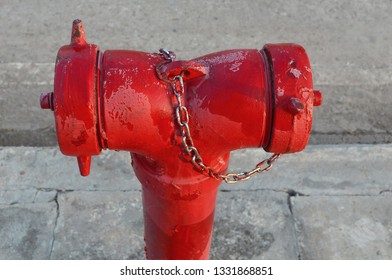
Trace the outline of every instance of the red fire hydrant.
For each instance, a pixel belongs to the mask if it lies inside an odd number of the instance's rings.
[[[159,54],[120,50],[100,51],[98,47],[86,42],[81,20],[74,20],[72,31],[71,44],[62,47],[58,52],[55,69],[54,92],[41,95],[41,108],[54,110],[58,142],[63,154],[77,157],[81,176],[88,176],[90,168],[91,156],[100,154],[102,149],[131,151],[133,169],[143,186],[143,199],[145,226],[146,258],[151,259],[208,259],[217,190],[221,181],[234,182],[247,179],[253,175],[268,170],[280,154],[302,151],[307,143],[311,129],[313,106],[321,105],[321,93],[313,90],[311,69],[307,55],[301,46],[293,44],[268,44],[262,50],[244,49],[224,51],[187,61],[175,61],[173,53],[163,49]],[[237,174],[226,174],[231,151],[250,147],[261,147],[274,154],[250,171]]]

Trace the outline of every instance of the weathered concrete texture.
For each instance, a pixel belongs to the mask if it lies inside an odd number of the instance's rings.
[[[298,193],[305,195],[377,195],[385,191],[392,191],[392,184],[390,168],[390,163],[392,156],[392,145],[388,144],[386,145],[350,145],[326,146],[320,145],[310,146],[304,151],[300,153],[283,155],[274,165],[271,170],[245,182],[239,183],[233,186],[232,185],[222,184],[221,188],[229,190],[234,188],[242,190],[257,189],[267,189]],[[248,170],[261,160],[270,156],[270,154],[264,154],[259,150],[253,150],[249,149],[236,152],[231,159],[230,171],[238,172],[242,170]]]
[[[54,234],[55,236],[53,250],[51,257],[53,259],[144,259],[143,225],[141,199],[141,193],[131,191],[127,192],[119,191],[108,192],[98,191],[92,192],[76,191],[78,192],[60,193],[58,197],[59,209],[59,216]]]
[[[310,146],[302,153],[284,156],[278,160],[270,171],[235,185],[222,184],[219,192],[211,257],[215,259],[296,259],[298,255],[302,258],[358,258],[392,258],[392,226],[390,222],[392,207],[392,174],[389,169],[392,156],[392,144],[381,145],[368,145]],[[110,151],[94,158],[90,176],[86,178],[80,177],[75,159],[63,156],[57,148],[3,147],[0,151],[0,258],[38,259],[43,258],[68,259],[143,259],[143,234],[140,186],[131,168],[129,154]],[[260,150],[244,150],[233,153],[230,170],[236,171],[249,169],[267,155]]]
[[[23,147],[17,148],[13,147],[5,148],[0,148],[0,190],[5,191],[27,191],[34,190],[31,195],[37,190],[111,190],[132,190],[140,189],[140,185],[132,171],[130,153],[122,152],[103,152],[99,157],[93,157],[90,176],[86,177],[80,177],[76,158],[62,155],[58,148],[31,148]]]
[[[390,169],[390,160],[392,156],[392,144],[383,145],[344,145],[334,146],[322,145],[310,146],[301,153],[285,155],[278,160],[270,171],[254,177],[250,180],[233,185],[222,184],[221,188],[225,190],[244,190],[267,189],[288,192],[296,192],[306,195],[376,195],[385,191],[392,191],[392,183]],[[123,152],[105,151],[99,156],[93,157],[91,170],[91,174],[87,177],[80,177],[75,158],[62,155],[58,148],[46,148],[9,147],[0,149],[0,187],[1,191],[47,190],[140,190],[140,185],[132,170],[129,153]],[[231,159],[229,170],[237,172],[252,169],[259,161],[271,155],[265,153],[260,149],[249,149],[234,152]],[[32,191],[30,196],[35,195]]]
[[[392,107],[392,100],[391,96],[392,88],[392,78],[391,83],[387,84],[371,85],[331,85],[318,87],[323,93],[323,106],[315,108],[314,113],[314,120],[312,133],[310,143],[316,144],[355,143],[367,143],[371,144],[392,142],[392,110],[388,109]]]
[[[54,190],[41,190],[34,188],[25,188],[27,189],[15,190],[0,190],[0,205],[4,204],[7,205],[21,204],[38,203],[43,203],[52,201],[55,199],[57,192]]]
[[[329,197],[292,197],[291,202],[296,224],[297,233],[299,241],[300,255],[302,259],[392,259],[392,195],[386,195],[373,197],[369,196],[365,197],[355,196]]]
[[[1,23],[8,27],[0,31],[0,38],[8,38],[0,43],[5,56],[0,59],[4,62],[19,62],[23,61],[42,62],[52,62],[59,44],[69,43],[71,21],[76,18],[84,19],[88,39],[101,45],[103,49],[139,49],[152,51],[164,46],[177,51],[180,56],[190,56],[228,48],[246,47],[254,48],[268,42],[296,41],[309,46],[315,65],[325,67],[332,76],[340,76],[334,69],[343,71],[350,69],[384,69],[391,65],[392,50],[388,48],[392,6],[389,0],[361,1],[303,1],[299,0],[288,2],[282,0],[274,1],[240,1],[229,0],[207,1],[184,1],[180,3],[173,0],[164,2],[148,1],[129,1],[123,0],[108,2],[103,0],[82,2],[74,0],[63,2],[44,0],[38,0],[21,3],[9,0],[0,3]],[[335,69],[334,65],[342,67]]]
[[[288,195],[285,193],[278,193],[271,191],[233,191],[231,192],[220,192],[218,195],[218,200],[216,209],[214,229],[211,252],[211,259],[298,259],[298,250],[297,246],[293,220],[288,205]]]
[[[54,68],[54,63],[2,63],[0,69],[0,145],[9,145],[11,144],[15,146],[24,145],[40,146],[45,145],[57,145],[54,124],[54,116],[47,111],[41,110],[39,102],[39,93],[53,90]]]
[[[39,96],[40,92],[53,91],[54,68],[54,64],[18,63],[13,63],[9,64],[1,64],[0,77],[0,92],[1,97],[0,101],[1,117],[0,129],[11,128],[21,130],[25,129],[34,130],[41,129],[49,124],[49,119],[53,124],[54,120],[53,114],[48,117],[45,111],[41,110],[39,102]]]
[[[238,48],[261,48],[265,43],[294,42],[302,44],[308,52],[313,70],[315,87],[324,91],[324,105],[315,109],[314,132],[311,139],[312,144],[358,143],[391,143],[392,132],[391,111],[392,99],[390,93],[392,89],[392,54],[390,30],[392,23],[392,5],[390,0],[360,1],[321,0],[309,1],[267,1],[204,0],[198,1],[134,1],[121,0],[108,2],[103,0],[91,1],[62,1],[39,0],[25,2],[6,0],[0,2],[0,24],[7,27],[0,30],[0,48],[0,145],[6,146],[27,145],[56,145],[52,112],[40,110],[38,100],[41,91],[53,91],[53,65],[59,47],[69,43],[72,19],[79,18],[83,19],[88,41],[98,44],[102,50],[113,49],[130,49],[154,52],[161,47],[166,47],[176,52],[179,59],[188,59],[220,50]]]
[[[49,203],[30,203],[16,204],[11,206],[0,203],[0,259],[48,259],[50,254],[53,238],[53,234],[57,213],[57,204],[53,201]]]
[[[392,100],[391,95],[392,87],[392,83],[387,85],[370,86],[366,85],[350,86],[345,85],[327,86],[325,91],[323,85],[320,89],[328,93],[324,95],[324,99],[326,106],[322,106],[315,109],[314,114],[316,121],[313,128],[313,133],[338,133],[343,134],[345,133],[355,135],[391,132],[389,140],[392,141],[392,125],[390,120],[392,119],[392,111],[388,109],[392,106]]]

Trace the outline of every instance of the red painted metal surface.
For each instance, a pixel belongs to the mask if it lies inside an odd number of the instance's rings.
[[[190,116],[190,128],[194,142],[205,162],[218,172],[226,172],[230,151],[242,148],[261,147],[270,152],[285,153],[301,151],[307,143],[311,129],[313,106],[321,105],[321,93],[313,90],[311,70],[307,55],[301,46],[293,44],[266,45],[261,51],[245,49],[225,51],[211,54],[188,61],[177,61],[162,65],[163,59],[159,54],[120,50],[100,52],[97,46],[86,43],[81,21],[77,20],[73,23],[71,44],[63,47],[59,50],[56,62],[54,92],[41,95],[41,108],[54,110],[58,140],[61,151],[66,155],[77,156],[80,172],[84,176],[89,175],[91,156],[100,153],[101,149],[123,150],[131,152],[133,168],[143,187],[143,200],[145,224],[146,255],[148,259],[208,259],[216,197],[219,181],[199,173],[182,155],[180,133],[174,116],[172,88],[157,76],[157,66],[162,77],[167,79],[185,71],[185,93],[183,97]]]

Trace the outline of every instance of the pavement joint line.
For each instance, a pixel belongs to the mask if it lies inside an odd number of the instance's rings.
[[[301,242],[300,237],[301,239],[301,234],[300,227],[298,221],[298,219],[296,219],[293,209],[294,206],[293,199],[295,199],[295,196],[288,196],[288,200],[289,208],[290,211],[293,224],[295,240],[296,241],[296,245],[298,260],[302,260],[303,259],[302,254],[302,249],[300,244]]]
[[[381,191],[377,194],[312,194],[304,195],[302,196],[309,197],[370,197],[387,196],[385,195],[381,194],[387,192],[391,192],[391,196],[392,194],[392,190],[385,190]],[[296,197],[295,195],[294,197]]]
[[[36,189],[36,190],[32,203],[35,203],[36,198],[38,194],[40,191],[41,190]]]
[[[319,131],[312,129],[312,134],[315,135],[344,135],[359,136],[378,135],[385,135],[392,136],[392,132],[387,131],[383,132],[375,132],[367,130],[356,130],[351,132],[347,131],[337,133],[335,132],[325,132]]]
[[[392,189],[388,189],[382,190],[377,194],[368,193],[368,194],[349,193],[335,194],[312,194],[300,192],[298,192],[293,189],[288,189],[284,190],[278,189],[268,189],[262,188],[264,189],[233,189],[229,190],[225,189],[220,190],[220,192],[244,192],[265,191],[274,192],[287,194],[291,197],[370,197],[385,196],[385,193],[391,193],[392,196]]]
[[[388,189],[387,190],[383,190],[379,192],[379,195],[382,195],[384,193],[391,193],[392,195],[392,190]]]
[[[287,201],[288,207],[290,214],[290,220],[292,224],[294,233],[294,239],[296,251],[296,253],[298,260],[301,260],[302,258],[299,241],[296,224],[296,221],[295,216],[293,210],[293,205],[291,199],[293,196],[297,196],[293,193],[291,194],[289,193],[288,192]]]
[[[311,196],[296,191],[292,189],[283,190],[275,189],[261,188],[263,189],[248,189],[244,188],[246,189],[229,189],[231,190],[225,189],[221,189],[220,192],[241,192],[248,191],[246,192],[263,191],[276,192],[280,193],[284,193],[289,195],[293,194],[299,196]]]
[[[32,188],[36,190],[37,190],[37,192],[41,191],[44,192],[48,192],[55,191],[61,193],[81,192],[141,192],[141,189],[118,190],[114,190],[102,189],[93,190],[85,189],[87,190],[75,189],[68,189],[48,188],[44,188],[44,189],[32,186],[31,188],[15,189],[3,189],[3,191],[28,191]],[[35,197],[37,195],[36,193]]]
[[[52,256],[54,245],[56,237],[56,233],[58,222],[58,221],[60,214],[60,209],[58,200],[59,192],[56,192],[56,194],[54,200],[56,204],[56,215],[55,224],[53,228],[52,237],[51,247],[50,250],[48,258],[50,260]]]
[[[141,192],[141,189],[137,189],[121,190],[114,190],[100,189],[94,190],[84,189],[86,190],[78,189],[51,189],[52,191],[56,191],[60,193],[64,193],[79,192]]]

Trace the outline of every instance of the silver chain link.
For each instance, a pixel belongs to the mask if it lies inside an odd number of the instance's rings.
[[[227,183],[232,184],[249,179],[256,174],[268,171],[272,168],[273,164],[282,154],[274,154],[269,158],[258,163],[254,169],[246,172],[221,174],[217,173],[209,166],[205,164],[198,150],[194,145],[189,126],[189,114],[187,109],[183,104],[182,97],[185,91],[183,78],[181,73],[169,80],[163,79],[158,69],[161,65],[160,63],[157,68],[157,74],[160,79],[170,84],[177,103],[175,109],[175,114],[177,123],[179,126],[182,139],[182,147],[185,155],[189,157],[190,161],[197,171],[218,180],[223,180]],[[176,57],[174,53],[165,49],[160,49],[159,53],[165,60],[167,64],[174,61]]]

